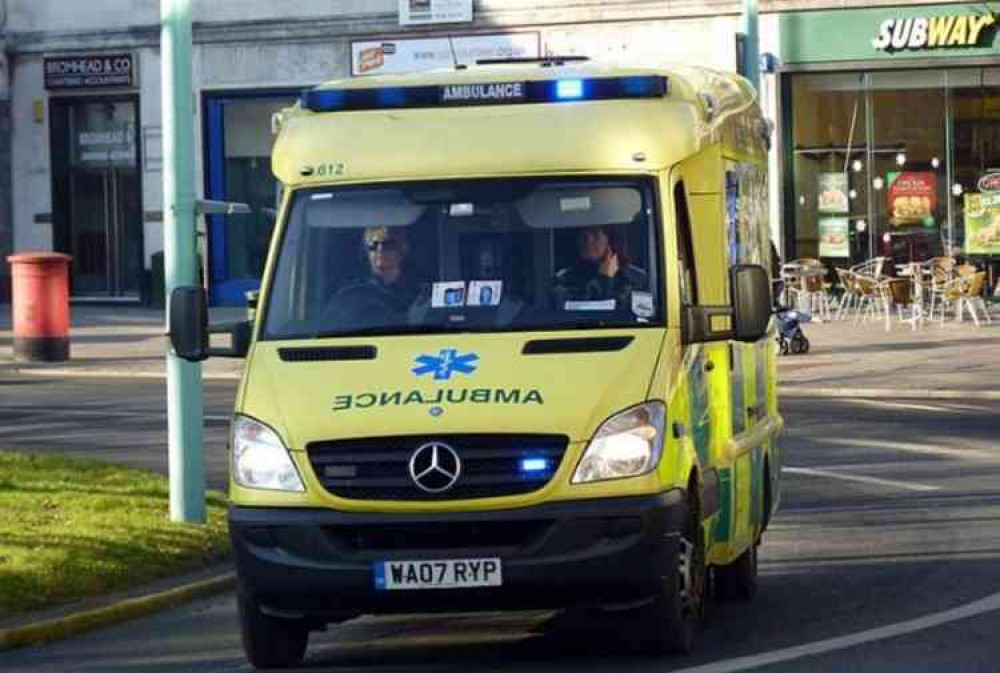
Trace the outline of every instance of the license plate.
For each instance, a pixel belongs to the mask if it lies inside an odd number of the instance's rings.
[[[475,559],[423,560],[413,561],[378,561],[374,565],[375,589],[380,590],[446,589],[502,586],[502,566],[499,558]]]

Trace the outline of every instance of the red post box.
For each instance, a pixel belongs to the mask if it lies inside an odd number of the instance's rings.
[[[64,361],[69,359],[70,350],[69,266],[72,257],[60,253],[32,252],[12,255],[7,258],[12,268],[13,346],[15,360],[42,361]]]

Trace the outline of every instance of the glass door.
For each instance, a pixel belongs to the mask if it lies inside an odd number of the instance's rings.
[[[294,104],[296,97],[285,92],[240,95],[232,93],[207,97],[205,108],[207,151],[206,193],[210,199],[247,203],[253,212],[247,214],[208,216],[210,255],[211,300],[214,305],[245,305],[245,292],[259,287],[276,218],[280,185],[272,173],[270,159],[273,146],[272,119],[273,114]]]
[[[138,168],[137,135],[137,106],[134,100],[110,101],[68,101],[54,100],[52,106],[53,188],[53,215],[56,248],[72,256],[72,292],[75,297],[137,297],[142,273],[142,225],[141,182]]]

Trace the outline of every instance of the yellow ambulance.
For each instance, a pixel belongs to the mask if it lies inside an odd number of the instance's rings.
[[[637,646],[654,653],[691,650],[708,595],[749,600],[756,588],[757,546],[780,497],[774,325],[771,316],[766,159],[770,132],[751,87],[738,76],[693,68],[628,69],[554,57],[534,62],[475,66],[427,74],[338,80],[308,91],[280,119],[272,166],[284,190],[255,320],[234,330],[234,354],[247,357],[231,432],[230,528],[239,581],[239,605],[245,653],[255,666],[283,668],[303,659],[310,631],[362,614],[518,609],[603,609],[626,614]],[[195,361],[208,356],[204,320],[177,320],[170,327],[177,355]],[[204,293],[181,287],[171,297],[172,315],[203,314]]]

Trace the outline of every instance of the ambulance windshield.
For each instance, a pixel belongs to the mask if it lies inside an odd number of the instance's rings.
[[[360,187],[302,189],[294,194],[266,307],[265,339],[468,331],[548,330],[663,326],[664,318],[658,230],[651,183],[643,179],[557,178],[418,182]]]

